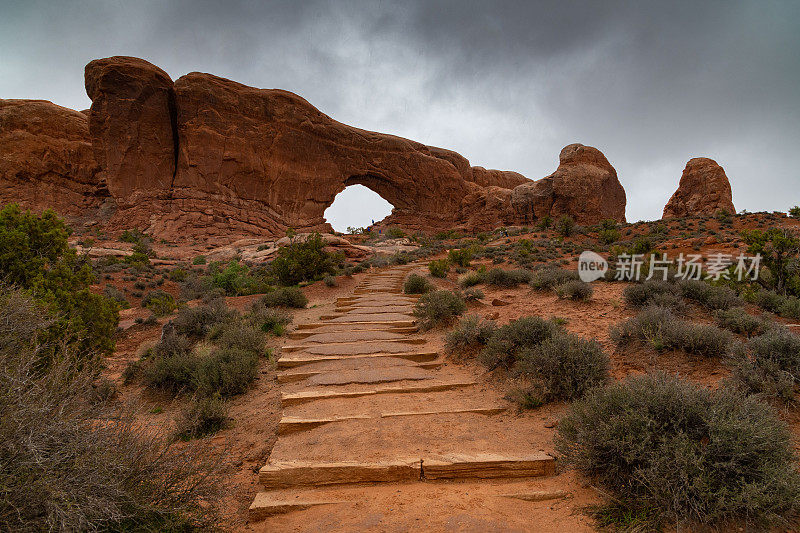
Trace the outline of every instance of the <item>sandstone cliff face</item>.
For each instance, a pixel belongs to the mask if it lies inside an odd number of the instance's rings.
[[[0,100],[0,203],[16,202],[25,208],[41,211],[49,207],[64,215],[80,216],[99,206],[109,194],[99,176],[100,168],[94,158],[86,115],[42,100]]]
[[[102,168],[110,191],[121,207],[130,207],[154,197],[167,196],[171,190],[175,169],[177,140],[174,134],[175,105],[172,79],[162,70],[142,59],[120,56],[91,61],[85,68],[85,84],[87,93],[92,100],[89,123],[96,159]]]
[[[65,215],[105,202],[103,223],[112,228],[137,228],[170,240],[236,238],[247,235],[280,236],[290,227],[300,231],[331,231],[323,213],[345,187],[361,183],[394,205],[393,213],[382,223],[428,232],[445,229],[486,230],[502,225],[528,224],[544,216],[572,215],[582,224],[609,218],[624,220],[625,195],[613,168],[597,149],[573,144],[563,150],[557,172],[534,183],[518,173],[474,167],[458,153],[390,135],[358,129],[335,121],[298,96],[286,91],[253,88],[209,74],[191,73],[173,82],[163,70],[141,59],[120,56],[92,61],[85,69],[86,91],[92,99],[92,109],[79,113],[47,103],[4,112],[1,178],[10,199],[29,198],[33,204],[53,207]],[[61,198],[46,198],[60,190],[66,191]]]
[[[546,216],[557,217],[570,214],[579,224],[593,224],[605,219],[614,219],[619,222],[625,222],[626,195],[614,169],[602,153],[595,148],[578,144],[571,144],[561,150],[559,167],[554,173],[540,180],[515,187],[511,200],[512,205],[520,223],[530,223]]]
[[[723,209],[732,214],[736,212],[732,200],[731,186],[723,168],[712,159],[704,158],[694,158],[688,161],[680,179],[679,186],[664,208],[663,218],[690,216],[704,213],[712,214],[719,210]]]

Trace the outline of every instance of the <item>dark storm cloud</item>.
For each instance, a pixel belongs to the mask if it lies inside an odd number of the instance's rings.
[[[82,68],[91,58],[120,54],[145,57],[176,77],[194,70],[210,72],[255,86],[284,88],[299,93],[334,118],[361,127],[398,134],[459,151],[477,165],[517,170],[535,180],[555,170],[559,150],[568,143],[579,142],[599,147],[614,165],[628,194],[628,219],[655,219],[676,185],[685,161],[694,156],[710,156],[724,166],[732,182],[736,206],[750,210],[782,209],[800,201],[798,170],[800,166],[800,3],[792,2],[312,2],[4,2],[0,19],[0,97],[45,98],[69,107],[84,108],[90,104],[83,91]]]

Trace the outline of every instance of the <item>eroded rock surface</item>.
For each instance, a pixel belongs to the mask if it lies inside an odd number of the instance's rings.
[[[705,213],[712,214],[720,210],[724,210],[732,214],[736,212],[732,201],[732,193],[730,183],[723,168],[710,158],[693,158],[687,162],[680,179],[679,186],[666,205],[663,212],[663,218],[690,216]]]
[[[625,222],[626,195],[613,167],[598,149],[580,144],[571,144],[561,150],[558,169],[552,174],[540,180],[515,187],[511,201],[519,221],[523,223],[530,223],[547,216],[556,217],[568,215],[574,218],[578,223],[593,224],[605,219],[613,219],[619,222]]]
[[[0,100],[0,203],[17,202],[25,208],[41,211],[49,207],[64,215],[81,216],[98,207],[109,195],[99,176],[100,168],[94,159],[87,117],[83,113],[62,107],[45,100]]]

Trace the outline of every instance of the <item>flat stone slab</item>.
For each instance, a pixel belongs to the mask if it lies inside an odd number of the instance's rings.
[[[535,491],[520,493],[504,494],[503,497],[532,502],[546,501],[565,498],[569,496],[569,492],[562,490],[552,490],[550,491]]]
[[[430,362],[436,360],[439,356],[438,352],[427,351],[423,352],[417,351],[418,352],[396,353],[375,353],[359,355],[315,356],[316,355],[285,356],[278,359],[277,364],[279,369],[295,368],[301,366],[320,362],[350,360],[362,360],[369,361],[380,358],[399,358],[417,362]]]
[[[401,341],[408,337],[393,332],[369,330],[356,330],[354,331],[324,332],[311,335],[305,338],[304,342],[309,343],[324,343],[347,342],[386,340]]]
[[[352,329],[359,328],[366,328],[382,326],[397,327],[415,327],[415,321],[407,317],[403,320],[371,321],[349,323],[347,327]],[[297,330],[312,330],[320,328],[330,328],[339,326],[337,322],[327,321],[328,322],[323,322],[300,324],[297,325]],[[337,329],[336,331],[341,331],[341,329]]]
[[[400,313],[405,314],[413,312],[413,305],[376,305],[374,306],[338,306],[334,309],[336,313],[349,314],[363,314],[386,313],[390,312],[395,313]]]
[[[354,415],[352,416],[342,416],[323,418],[317,418],[313,419],[296,417],[289,417],[285,416],[279,421],[278,430],[279,435],[283,435],[301,431],[309,430],[326,424],[350,420],[367,419],[372,418],[367,415]]]
[[[547,454],[540,453],[524,456],[507,456],[496,454],[464,455],[454,454],[431,460],[422,460],[423,478],[430,480],[479,478],[484,479],[495,478],[535,477],[555,474],[555,459]]]
[[[248,511],[248,517],[251,522],[255,522],[263,520],[271,516],[307,509],[317,506],[338,504],[343,502],[331,501],[320,501],[277,498],[275,494],[260,492],[256,495]]]
[[[505,411],[505,407],[478,407],[474,408],[470,408],[443,410],[416,411],[394,412],[389,412],[381,413],[382,418],[394,417],[417,416],[433,415],[452,414],[460,414],[471,413],[487,415],[487,416],[492,415],[499,414]]]
[[[326,344],[310,345],[294,347],[284,347],[284,351],[288,352],[295,351],[301,351],[305,353],[316,355],[360,355],[374,353],[398,353],[418,351],[420,343],[415,343],[406,341],[400,342],[378,341],[376,342],[368,342],[348,344]]]
[[[293,462],[283,462],[268,464],[259,471],[259,482],[268,490],[282,489],[296,487],[357,483],[388,482],[399,482],[420,480],[420,468],[419,461],[411,459],[406,461],[385,462],[377,463],[349,463]]]
[[[360,332],[364,331],[379,332],[399,334],[409,334],[418,332],[417,326],[399,326],[401,327],[386,325],[354,324],[348,326],[348,330],[354,332]],[[343,327],[339,325],[328,324],[326,325],[321,325],[317,328],[311,329],[304,329],[288,333],[287,337],[291,339],[306,339],[311,336],[321,333],[340,333]]]
[[[372,314],[357,314],[335,315],[329,315],[330,318],[320,318],[333,323],[369,322],[374,323],[392,321],[409,321],[410,319],[408,314],[396,313],[374,313]]]
[[[330,372],[316,375],[309,379],[310,384],[317,385],[373,384],[407,380],[410,381],[417,381],[434,378],[431,373],[421,368],[396,366],[391,367],[379,368],[370,368],[355,370],[345,370],[337,372]]]
[[[320,391],[310,390],[293,393],[282,393],[281,398],[281,404],[283,407],[305,403],[318,400],[350,398],[383,394],[392,394],[421,393],[442,391],[477,385],[475,381],[440,383],[421,385],[394,386],[356,391]]]

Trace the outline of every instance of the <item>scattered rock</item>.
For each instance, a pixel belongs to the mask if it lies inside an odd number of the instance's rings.
[[[494,306],[505,306],[510,305],[510,302],[508,302],[497,298],[492,300],[491,305]]]

